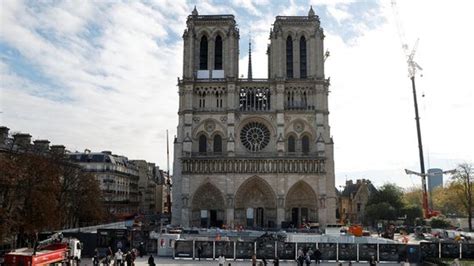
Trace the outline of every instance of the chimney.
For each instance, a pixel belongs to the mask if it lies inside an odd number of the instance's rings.
[[[23,149],[29,149],[29,147],[31,143],[31,135],[27,133],[18,133],[13,136],[14,138],[14,144]]]
[[[7,137],[8,139],[9,128],[4,126],[0,126],[0,145],[5,145],[6,143]]]
[[[34,150],[37,152],[41,153],[45,153],[49,151],[49,147],[50,141],[46,140],[36,140],[32,143],[34,143]]]
[[[50,148],[51,153],[61,155],[65,154],[65,146],[63,145],[52,145]]]

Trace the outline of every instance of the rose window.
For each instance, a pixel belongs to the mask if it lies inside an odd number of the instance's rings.
[[[241,131],[240,138],[242,143],[248,150],[253,151],[257,151],[261,150],[267,146],[270,140],[270,132],[267,127],[263,124],[258,122],[250,122],[243,127]]]

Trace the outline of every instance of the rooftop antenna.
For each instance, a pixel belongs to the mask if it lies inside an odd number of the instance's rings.
[[[252,68],[251,51],[251,44],[252,34],[250,30],[249,43],[249,53],[248,70],[248,80],[252,80],[253,76],[252,78]]]

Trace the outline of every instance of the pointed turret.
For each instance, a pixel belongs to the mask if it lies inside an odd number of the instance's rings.
[[[191,14],[194,16],[198,16],[198,12],[196,8],[196,6],[194,6],[194,8]]]
[[[310,8],[310,9],[308,13],[308,17],[314,17],[315,15],[315,13],[311,5]]]

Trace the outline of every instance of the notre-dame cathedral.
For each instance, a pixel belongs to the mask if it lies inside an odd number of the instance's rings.
[[[322,226],[336,222],[336,202],[333,147],[328,120],[328,104],[329,82],[324,73],[324,34],[318,17],[311,8],[307,16],[277,16],[270,33],[270,42],[268,46],[268,79],[254,79],[251,74],[251,63],[249,59],[249,73],[247,78],[239,78],[239,30],[233,15],[199,15],[195,8],[187,20],[187,27],[184,32],[183,76],[179,80],[179,122],[174,147],[174,160],[172,224],[187,227],[213,227],[276,228],[292,226],[297,227],[304,223],[318,223]]]

